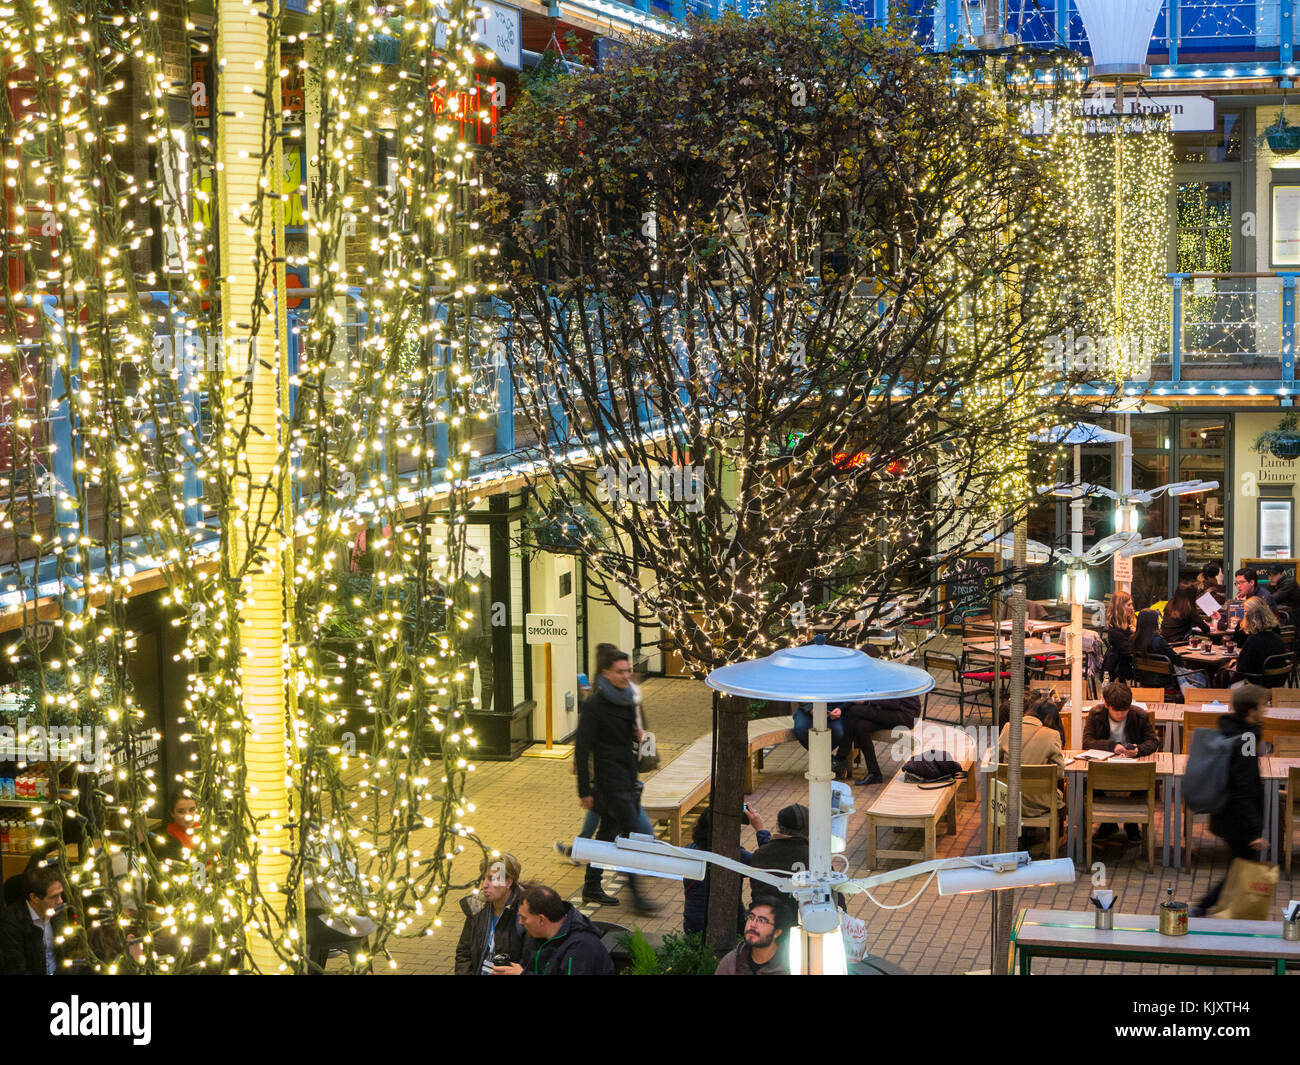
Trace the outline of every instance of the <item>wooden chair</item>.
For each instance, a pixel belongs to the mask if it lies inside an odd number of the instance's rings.
[[[1261,740],[1270,746],[1268,753],[1280,757],[1294,757],[1298,756],[1295,752],[1300,751],[1300,720],[1272,718],[1265,716],[1261,726]]]
[[[1084,799],[1085,869],[1092,866],[1092,826],[1097,822],[1134,823],[1143,825],[1146,844],[1148,872],[1154,870],[1155,836],[1154,831],[1156,799],[1156,764],[1154,760],[1143,762],[1089,762]],[[1138,797],[1098,795],[1100,791],[1142,792]]]
[[[1131,690],[1133,701],[1144,702],[1164,702],[1169,701],[1165,698],[1166,694],[1165,689],[1156,687],[1132,687]]]
[[[1135,677],[1141,679],[1148,684],[1161,683],[1161,687],[1132,688],[1134,699],[1143,700],[1150,699],[1161,702],[1181,701],[1182,697],[1178,679],[1180,671],[1166,655],[1135,655],[1134,662]],[[1159,693],[1155,695],[1138,696],[1138,691]]]
[[[1293,841],[1295,822],[1295,804],[1297,793],[1300,788],[1300,767],[1293,767],[1289,770],[1287,784],[1283,805],[1284,859],[1288,877],[1293,877]]]
[[[1285,686],[1292,676],[1296,665],[1290,653],[1270,656],[1264,663],[1260,673],[1245,673],[1235,670],[1231,671],[1230,678],[1233,682],[1243,680],[1269,688]]]
[[[1216,701],[1225,705],[1231,705],[1232,689],[1224,688],[1201,688],[1189,687],[1184,692],[1185,702],[1189,704],[1208,704]]]
[[[1270,703],[1274,706],[1296,707],[1300,705],[1300,688],[1285,687],[1272,689]]]
[[[1032,785],[1035,794],[1051,795],[1050,809],[1042,815],[1025,816],[1022,805],[1020,827],[1046,827],[1049,831],[1049,858],[1056,858],[1059,853],[1061,813],[1065,806],[1058,787],[1062,774],[1062,768],[1054,764],[1021,765],[1022,795],[1025,785]],[[1012,847],[1006,839],[1005,810],[994,807],[986,819],[988,853],[996,853],[1019,849],[1019,840]],[[995,778],[996,782],[1006,785],[1009,768],[1006,764],[999,764]],[[994,781],[989,781],[988,797],[991,805],[995,792]],[[995,827],[996,838],[1004,841],[1000,844],[995,844]]]

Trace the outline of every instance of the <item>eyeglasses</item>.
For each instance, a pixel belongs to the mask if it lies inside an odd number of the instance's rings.
[[[763,916],[750,913],[746,919],[746,923],[751,923],[760,926],[773,926],[774,922],[770,919]]]

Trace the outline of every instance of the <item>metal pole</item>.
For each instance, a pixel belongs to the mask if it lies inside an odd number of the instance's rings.
[[[1010,694],[1007,761],[1008,765],[1006,828],[1005,850],[1017,850],[1019,841],[1022,746],[1022,719],[1025,690],[1025,658],[1026,590],[1023,578],[1025,568],[1027,524],[1023,517],[1015,522],[1013,537],[1013,565],[1017,574],[1012,595]],[[1015,911],[1014,893],[1009,890],[997,893],[998,919],[999,929],[997,939],[998,961],[992,972],[1010,974],[1013,966],[1003,968],[1003,960],[1009,956],[1010,933]]]
[[[1071,706],[1070,747],[1076,750],[1081,747],[1083,700],[1083,604],[1072,602],[1070,626],[1067,632],[1068,654],[1071,664]],[[1073,458],[1074,488],[1075,497],[1071,503],[1071,550],[1077,557],[1083,553],[1083,514],[1084,504],[1080,487],[1082,483],[1081,466],[1081,445],[1075,445]]]
[[[545,746],[548,751],[553,748],[553,716],[552,645],[548,640],[544,645],[545,721]]]
[[[831,873],[831,782],[833,778],[831,736],[827,720],[827,703],[813,702],[813,728],[809,735],[807,779],[809,783],[809,871],[813,881],[829,879]],[[812,936],[808,952],[809,961],[808,970],[811,975],[821,975],[824,967],[820,936]]]

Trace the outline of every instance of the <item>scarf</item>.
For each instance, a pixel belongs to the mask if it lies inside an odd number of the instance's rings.
[[[622,689],[618,688],[602,675],[598,675],[596,679],[597,691],[608,701],[617,705],[634,706],[636,702],[635,691],[631,685]]]

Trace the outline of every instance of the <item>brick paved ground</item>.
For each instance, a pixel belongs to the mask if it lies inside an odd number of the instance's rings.
[[[473,825],[488,845],[513,852],[522,862],[524,879],[540,879],[577,903],[584,872],[552,851],[553,840],[573,837],[583,820],[568,762],[523,758],[507,763],[482,763],[476,771],[471,797],[477,808]],[[849,899],[850,912],[868,921],[870,951],[915,973],[961,974],[989,969],[990,894],[940,898],[931,882],[911,906],[896,910],[880,909],[862,894]],[[1137,847],[1108,846],[1096,852],[1094,860],[1105,860],[1121,911],[1154,913],[1169,886],[1179,900],[1194,900],[1223,875],[1228,859],[1227,848],[1198,824],[1194,844],[1195,866],[1191,875],[1159,867],[1150,875],[1143,870]],[[651,678],[644,686],[647,711],[664,764],[711,727],[711,693],[700,682]],[[777,810],[790,802],[806,802],[806,753],[796,744],[785,744],[771,753],[751,799],[773,824]],[[462,921],[460,910],[453,899],[443,912],[443,926],[431,937],[397,944],[393,952],[401,972],[450,973]],[[682,905],[681,882],[647,879],[651,895],[663,908],[654,918],[636,918],[625,908],[587,908],[605,919],[660,933],[680,929]],[[1072,887],[1027,890],[1016,893],[1016,906],[1087,909],[1089,879],[1081,876]],[[939,856],[981,853],[977,803],[959,803],[957,835],[939,837]],[[1036,973],[1146,973],[1207,972],[1167,966],[1051,961],[1036,961]],[[851,872],[862,872],[865,850],[865,817],[851,818],[848,854]],[[923,883],[919,878],[894,884],[874,893],[879,901],[893,906],[910,898]],[[466,858],[452,870],[461,882],[474,879],[478,862]],[[1296,890],[1284,873],[1275,898],[1277,913]],[[881,788],[855,789],[858,808],[863,810]],[[957,719],[955,713],[932,699],[930,717]],[[745,829],[746,845],[753,847],[752,831]],[[882,760],[888,779],[893,764]]]

